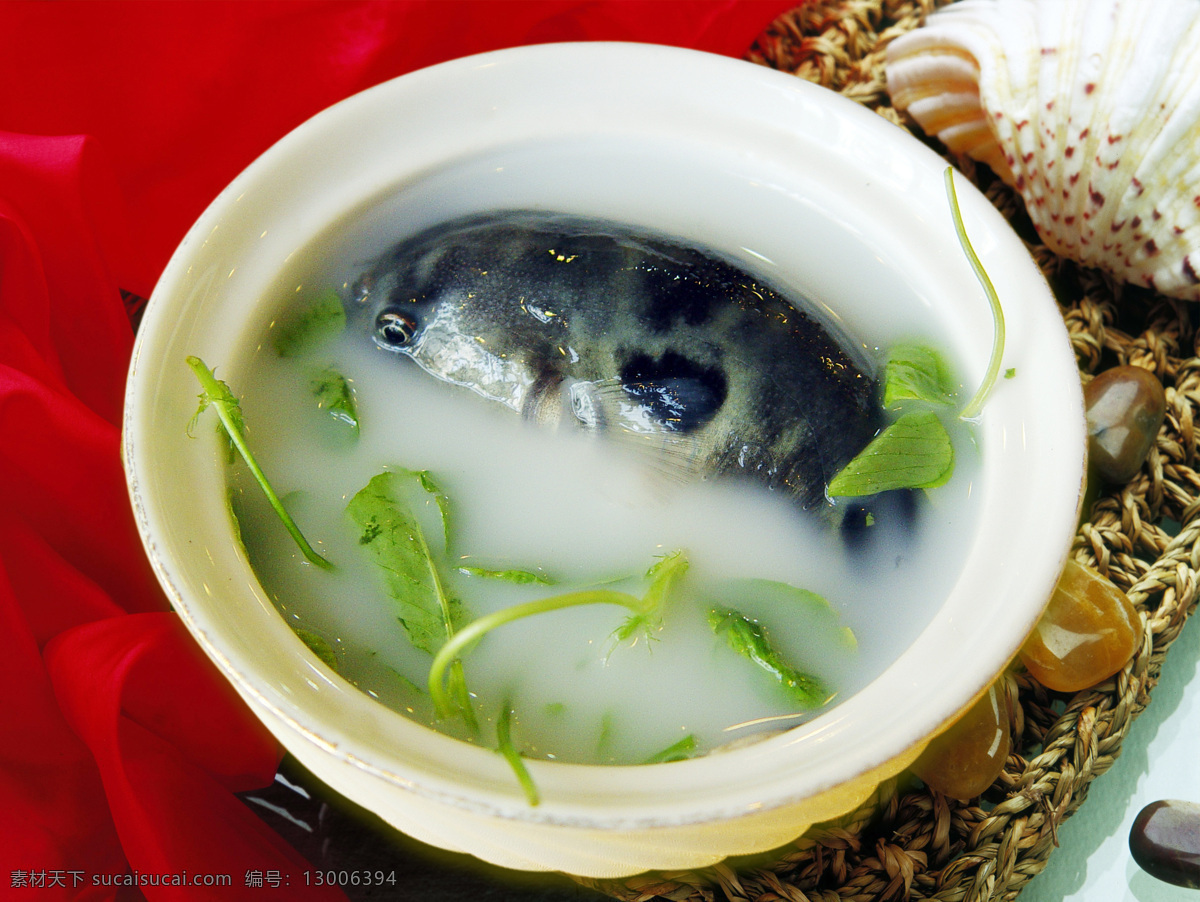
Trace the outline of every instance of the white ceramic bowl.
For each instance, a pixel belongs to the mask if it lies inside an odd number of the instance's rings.
[[[390,196],[409,230],[465,210],[516,202],[637,222],[771,265],[853,331],[870,331],[906,307],[933,310],[969,387],[981,379],[992,340],[992,316],[954,235],[943,185],[943,161],[901,130],[826,90],[752,64],[689,51],[634,44],[537,45],[464,59],[412,74],[352,97],[307,122],[264,154],[216,199],[178,248],[145,310],[129,379],[123,449],[133,503],[149,555],[172,602],[202,647],[284,745],[329,785],[424,841],[512,867],[611,877],[653,868],[693,867],[789,842],[810,824],[846,812],[914,759],[930,737],[985,689],[1016,653],[1047,599],[1070,547],[1084,467],[1084,420],[1077,372],[1060,315],[1038,270],[1002,217],[963,179],[958,184],[966,226],[1004,301],[1009,326],[1005,366],[1018,374],[1000,383],[976,427],[983,462],[971,491],[984,510],[952,587],[933,618],[879,678],[816,721],[748,747],[666,766],[602,767],[531,761],[544,803],[531,809],[499,755],[439,735],[382,707],[329,671],[296,639],[264,594],[232,537],[216,444],[183,437],[198,395],[186,355],[224,366],[262,322],[258,304],[290,256],[337,222]]]

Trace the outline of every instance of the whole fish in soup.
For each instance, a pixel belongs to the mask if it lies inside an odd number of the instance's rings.
[[[428,374],[502,405],[543,426],[580,428],[638,450],[660,470],[681,480],[741,474],[792,497],[800,507],[856,535],[882,505],[910,517],[908,494],[835,504],[825,493],[829,481],[882,427],[877,388],[866,359],[839,343],[817,320],[747,272],[713,254],[629,227],[599,220],[536,212],[504,212],[461,219],[423,231],[387,251],[355,282],[349,307],[379,347],[410,358]]]

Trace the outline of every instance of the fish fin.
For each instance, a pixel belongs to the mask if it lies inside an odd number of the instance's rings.
[[[624,428],[634,432],[687,434],[701,428],[713,418],[724,402],[724,395],[703,380],[686,376],[665,376],[634,381],[615,379],[576,382],[570,388],[571,407],[576,417],[586,428],[598,431]]]
[[[694,434],[663,432],[655,434],[617,429],[606,433],[606,439],[636,456],[658,482],[677,485],[692,483],[708,474],[709,470],[707,449],[699,436]]]
[[[632,393],[620,379],[605,380],[576,382],[569,387],[571,409],[575,417],[586,430],[604,434],[606,439],[636,454],[653,470],[674,481],[681,482],[691,481],[703,474],[711,452],[701,432],[680,430],[679,423],[664,415],[658,404],[663,394],[654,395],[652,404],[645,399],[652,390],[640,387]],[[667,386],[665,392],[690,391],[690,386]]]

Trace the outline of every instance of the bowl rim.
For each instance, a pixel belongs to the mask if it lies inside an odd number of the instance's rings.
[[[797,736],[794,731],[725,754],[662,765],[613,767],[529,761],[547,800],[535,809],[528,806],[492,752],[434,734],[420,760],[425,770],[403,762],[393,751],[367,743],[355,722],[313,724],[237,647],[207,608],[181,551],[165,540],[163,511],[146,491],[154,465],[156,384],[167,352],[192,325],[177,320],[181,300],[197,296],[195,268],[248,198],[279,191],[279,173],[294,171],[302,158],[323,152],[350,125],[422,98],[467,105],[483,79],[532,84],[551,75],[581,91],[595,91],[593,74],[621,69],[624,89],[641,84],[640,104],[682,103],[723,115],[758,115],[762,107],[777,103],[779,115],[794,118],[763,123],[759,134],[781,135],[803,153],[808,130],[832,124],[865,141],[855,152],[881,165],[909,171],[894,176],[927,185],[939,179],[946,163],[900,128],[830,91],[760,66],[696,51],[642,44],[590,42],[519,47],[463,58],[405,75],[346,99],[305,122],[260,156],[210,204],[172,256],[145,310],[130,366],[122,447],[132,504],[148,555],[174,607],[209,656],[242,694],[284,724],[294,740],[312,744],[357,771],[374,775],[401,789],[463,809],[514,820],[618,830],[711,822],[796,803],[868,773],[920,745],[982,692],[1008,663],[1034,624],[1068,554],[1082,492],[1085,446],[1082,394],[1064,390],[1053,475],[1057,496],[1022,521],[1031,529],[1011,534],[1017,557],[1031,547],[1042,554],[1030,567],[1010,568],[995,580],[1042,596],[1037,604],[1027,603],[1002,626],[1000,641],[983,648],[967,647],[980,633],[962,618],[953,626],[963,643],[940,672],[961,678],[951,689],[928,678],[928,654],[938,639],[926,630],[883,676],[925,696],[927,706],[916,713],[893,711],[878,723],[887,740],[846,749],[847,723],[880,716],[872,683]],[[1057,354],[1051,370],[1078,372],[1050,287],[1006,221],[976,189],[959,179],[959,201],[978,252],[1003,287],[1026,291],[1006,313],[1019,310],[1029,329],[1058,330],[1037,347]],[[979,419],[980,442],[990,447],[1023,445],[1026,414],[1006,400],[999,408],[990,404]],[[715,785],[731,764],[746,774],[734,785]],[[425,765],[448,755],[460,774]],[[921,223],[940,236],[954,232],[947,223]],[[811,767],[796,766],[800,747],[815,756]],[[305,659],[306,676],[332,677]],[[993,564],[1012,549],[991,549]],[[970,285],[970,272],[954,281]]]

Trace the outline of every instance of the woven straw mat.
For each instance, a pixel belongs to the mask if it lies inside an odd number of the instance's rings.
[[[1043,868],[1056,845],[1056,829],[1084,803],[1090,782],[1109,770],[1135,717],[1145,708],[1167,652],[1196,603],[1200,545],[1200,490],[1195,422],[1200,401],[1200,359],[1197,355],[1197,307],[1116,283],[1055,256],[1038,242],[1018,198],[983,166],[952,160],[1016,226],[1055,289],[1084,380],[1117,363],[1143,366],[1163,381],[1167,402],[1167,420],[1140,474],[1131,482],[1098,497],[1076,535],[1073,555],[1106,575],[1130,595],[1144,622],[1143,643],[1131,664],[1108,682],[1071,696],[1050,692],[1021,671],[1004,677],[1013,715],[1013,749],[1001,776],[983,797],[968,803],[947,799],[910,780],[877,813],[814,828],[801,841],[757,859],[726,863],[695,872],[656,873],[621,881],[579,881],[626,902],[885,902],[907,900],[986,902],[1012,899]],[[831,88],[879,113],[944,153],[944,149],[891,107],[884,80],[885,47],[892,39],[914,27],[945,0],[813,0],[772,22],[746,58]]]

